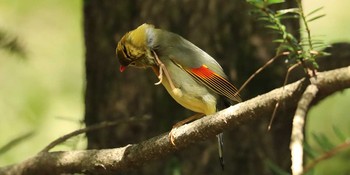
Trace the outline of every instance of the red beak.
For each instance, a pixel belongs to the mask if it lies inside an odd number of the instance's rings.
[[[122,66],[121,64],[119,71],[120,69],[120,72],[123,72],[126,68],[126,66]]]

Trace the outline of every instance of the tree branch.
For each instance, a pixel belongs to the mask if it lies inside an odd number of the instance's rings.
[[[318,91],[317,85],[311,84],[306,89],[301,98],[299,102],[293,119],[292,128],[291,141],[290,145],[291,153],[292,164],[291,166],[292,174],[295,175],[301,175],[303,171],[303,152],[304,132],[303,132],[306,116],[310,105],[312,101],[315,97]]]
[[[295,109],[296,105],[305,89],[310,84],[307,80],[303,79],[282,88],[279,88],[265,94],[230,107],[212,115],[204,117],[189,124],[179,127],[173,134],[175,139],[176,147],[171,144],[167,133],[158,136],[137,144],[130,144],[124,147],[120,148],[97,150],[87,150],[59,152],[43,152],[21,163],[2,168],[0,170],[0,174],[46,174],[77,173],[109,174],[128,169],[133,169],[149,161],[163,158],[167,155],[190,145],[214,136],[230,128],[238,127],[250,121],[255,120],[262,116],[261,114],[271,114],[276,104],[277,100],[287,104],[286,108]],[[348,67],[325,72],[317,73],[317,81],[313,84],[319,88],[315,101],[319,100],[333,93],[350,87],[350,67]]]

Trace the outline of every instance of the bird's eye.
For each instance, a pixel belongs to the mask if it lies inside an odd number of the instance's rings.
[[[137,64],[135,62],[131,62],[130,64],[131,66],[135,66]]]

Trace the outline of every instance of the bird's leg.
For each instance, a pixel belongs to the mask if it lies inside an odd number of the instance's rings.
[[[174,143],[175,139],[173,133],[177,128],[187,123],[203,117],[206,114],[198,113],[194,115],[187,118],[183,120],[178,122],[174,125],[173,126],[172,130],[170,131],[168,136],[172,144],[175,146],[175,141]]]
[[[159,66],[159,76],[158,74],[159,81],[154,84],[157,85],[161,84],[163,79],[162,80],[163,76],[163,68],[162,70],[161,66]]]
[[[175,87],[173,83],[171,77],[170,79],[170,74],[168,72],[166,67],[165,66],[160,60],[155,52],[155,51],[152,50],[152,52],[154,55],[155,60],[157,64],[159,67],[159,75],[158,77],[160,81],[156,83],[155,84],[155,85],[159,85],[162,82],[163,78],[163,71],[169,83],[170,87],[175,95],[180,96],[182,96],[182,93],[180,89]]]
[[[158,85],[162,83],[163,79],[163,70],[167,71],[166,70],[166,69],[164,65],[160,60],[155,52],[155,51],[152,50],[152,52],[154,56],[156,63],[159,67],[159,72],[158,79],[159,77],[159,82],[155,83],[155,85]]]

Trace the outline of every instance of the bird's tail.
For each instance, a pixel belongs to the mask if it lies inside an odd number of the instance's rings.
[[[223,138],[223,133],[219,133],[221,134],[216,135],[218,140],[218,148],[219,158],[220,164],[222,168],[223,171],[224,169],[224,165],[223,150],[223,143],[224,145]]]

